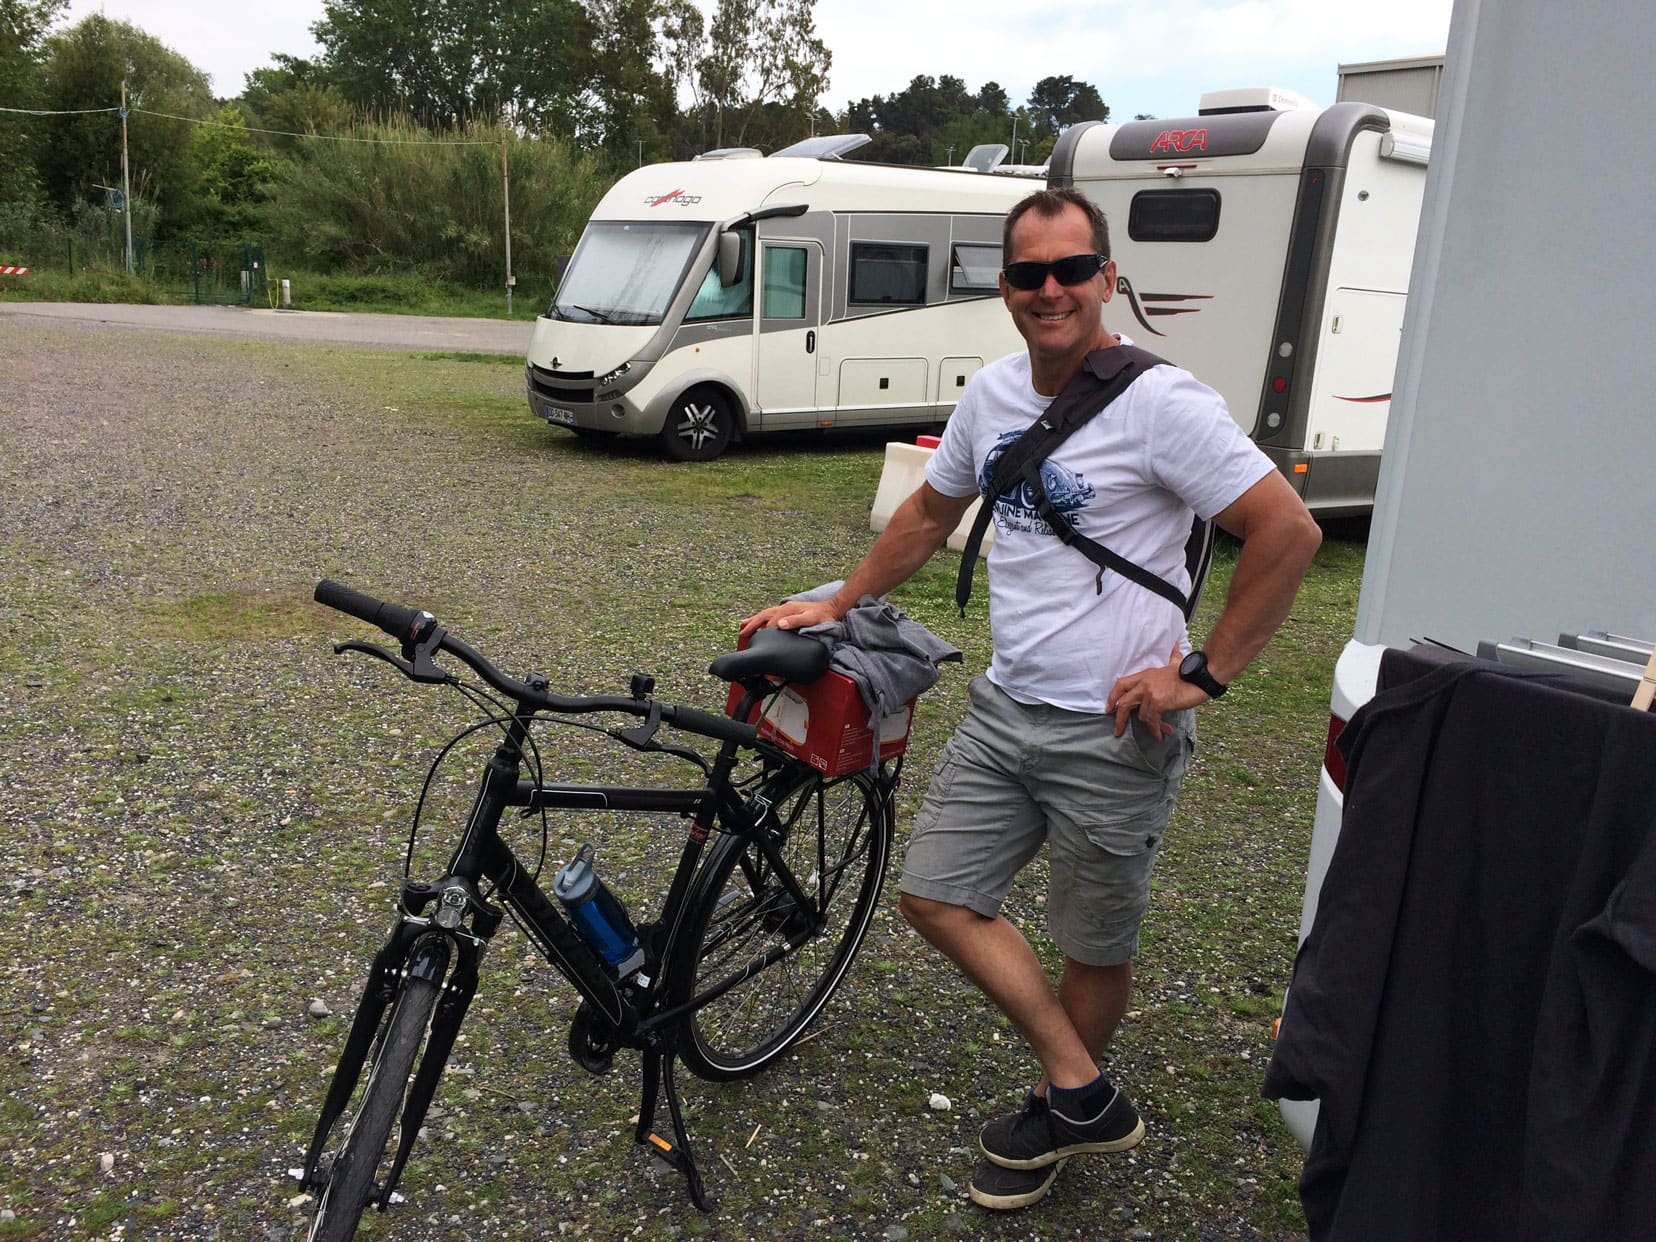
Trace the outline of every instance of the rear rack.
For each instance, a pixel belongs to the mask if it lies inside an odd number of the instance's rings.
[[[1556,645],[1518,636],[1503,642],[1480,641],[1477,656],[1516,667],[1571,673],[1610,691],[1623,694],[1630,700],[1639,686],[1654,648],[1651,641],[1591,629],[1578,633],[1560,633]]]

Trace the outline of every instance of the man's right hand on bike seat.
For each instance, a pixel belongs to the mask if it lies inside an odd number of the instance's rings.
[[[786,630],[802,630],[818,624],[837,620],[840,614],[832,600],[822,601],[788,601],[765,609],[747,618],[740,624],[739,641],[744,643],[758,630],[771,626]]]

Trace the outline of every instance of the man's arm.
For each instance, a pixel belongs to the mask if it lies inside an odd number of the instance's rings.
[[[865,595],[883,595],[911,577],[946,541],[976,496],[950,497],[935,489],[926,481],[899,506],[871,548],[832,598],[814,602],[787,602],[766,609],[744,620],[739,634],[744,640],[756,630],[771,625],[784,629],[800,629],[844,616]]]
[[[1322,533],[1288,482],[1274,469],[1214,518],[1218,526],[1244,541],[1224,606],[1204,646],[1212,676],[1227,684],[1242,672],[1286,619],[1300,584],[1320,545]],[[1177,677],[1181,654],[1175,645],[1168,664],[1122,677],[1113,687],[1105,708],[1116,715],[1116,735],[1125,732],[1130,712],[1136,708],[1142,722],[1161,735],[1167,730],[1160,719],[1165,712],[1196,706],[1209,698],[1203,690]]]

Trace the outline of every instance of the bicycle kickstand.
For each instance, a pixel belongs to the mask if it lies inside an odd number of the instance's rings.
[[[643,1053],[643,1088],[635,1140],[638,1144],[648,1144],[657,1156],[684,1175],[690,1199],[697,1208],[705,1212],[712,1211],[691,1149],[674,1078],[675,1046],[669,1044],[647,1048]],[[674,1141],[670,1142],[656,1133],[653,1128],[658,1099],[663,1093],[666,1097]]]

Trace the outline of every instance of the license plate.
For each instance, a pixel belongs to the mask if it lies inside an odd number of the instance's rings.
[[[573,411],[568,410],[558,407],[548,405],[544,407],[544,416],[548,422],[569,426],[576,426],[576,417]]]

